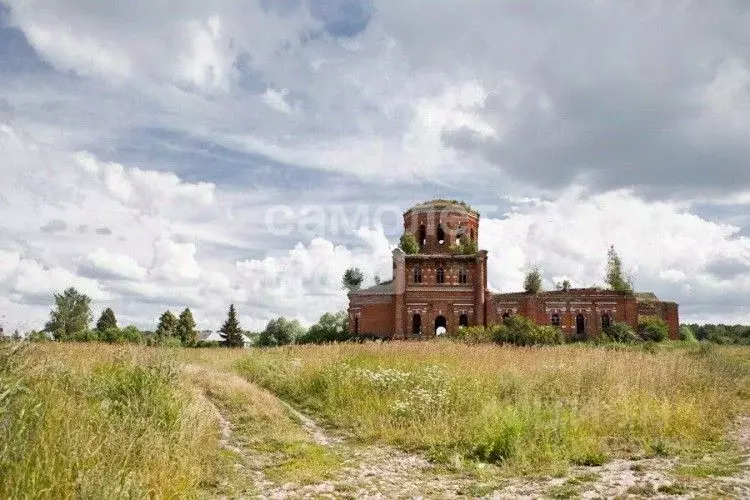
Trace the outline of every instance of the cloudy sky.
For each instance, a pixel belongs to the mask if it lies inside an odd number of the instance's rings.
[[[463,198],[482,211],[480,245],[490,251],[490,287],[498,291],[518,290],[524,270],[534,263],[542,267],[547,287],[566,277],[581,287],[601,283],[607,247],[615,244],[638,288],[678,302],[685,321],[750,322],[750,8],[744,0],[605,1],[391,0],[299,0],[197,1],[0,0],[0,318],[7,330],[39,328],[48,316],[52,293],[72,285],[92,296],[95,313],[111,305],[122,322],[151,329],[162,310],[192,307],[200,328],[217,329],[231,301],[237,304],[244,328],[258,329],[280,314],[311,323],[323,312],[346,307],[339,276],[349,265],[390,278],[389,253],[401,232],[398,213],[424,198]]]

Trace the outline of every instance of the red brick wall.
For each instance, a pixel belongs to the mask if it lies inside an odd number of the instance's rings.
[[[637,329],[637,304],[634,296],[605,290],[585,289],[565,292],[549,292],[535,295],[519,293],[503,294],[494,294],[488,304],[488,324],[500,322],[504,312],[523,315],[539,325],[551,325],[551,316],[556,313],[560,315],[562,330],[569,336],[576,334],[576,318],[578,314],[584,315],[586,337],[596,337],[602,332],[602,314],[610,314],[612,322],[624,322],[629,324],[633,329]]]
[[[353,300],[349,310],[349,324],[350,332],[354,332],[354,318],[357,314],[359,318],[359,334],[364,335],[377,335],[383,337],[391,337],[394,333],[394,314],[395,316],[394,304],[391,296],[379,296],[375,299],[382,302],[376,303],[362,303],[360,296]]]

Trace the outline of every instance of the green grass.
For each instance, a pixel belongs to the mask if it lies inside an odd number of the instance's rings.
[[[741,470],[742,458],[736,450],[708,454],[701,457],[687,460],[678,467],[676,471],[678,475],[700,478],[719,477],[725,477],[738,474]]]
[[[548,493],[551,498],[556,499],[562,499],[577,498],[580,494],[579,488],[575,485],[566,483],[560,485],[554,486],[550,488]]]
[[[571,464],[595,466],[614,458],[679,456],[676,484],[630,494],[668,494],[683,483],[739,473],[741,465],[736,443],[727,442],[728,428],[739,414],[747,412],[750,399],[750,348],[690,346],[670,343],[649,348],[576,345],[547,348],[523,348],[459,345],[448,342],[395,343],[300,346],[263,350],[166,349],[95,344],[38,344],[17,350],[12,344],[0,344],[0,498],[151,498],[254,497],[259,491],[254,479],[264,475],[271,483],[304,485],[341,478],[342,467],[352,467],[352,449],[378,442],[426,453],[445,474],[473,478],[477,487],[464,488],[464,494],[476,495],[496,490],[519,474],[537,478],[564,477]],[[295,415],[274,394],[353,439],[341,445],[318,445]],[[575,496],[598,477],[593,473],[577,473],[546,493],[556,497]],[[220,425],[220,414],[230,425]]]
[[[36,350],[32,353],[6,345],[0,345],[0,419],[0,498],[46,498],[189,497],[198,495],[203,481],[210,481],[214,472],[208,464],[216,463],[216,429],[212,420],[204,418],[204,409],[180,390],[173,367],[158,357],[132,357],[126,355],[119,359],[94,358],[86,360],[61,357],[46,360],[44,350]],[[65,349],[61,354],[75,354],[76,349]]]
[[[314,443],[294,442],[287,445],[279,450],[283,453],[284,457],[279,463],[267,467],[263,470],[269,478],[278,483],[294,482],[300,484],[312,484],[331,478],[335,471],[339,469],[342,463],[341,458],[325,447]]]
[[[614,457],[680,455],[722,442],[728,425],[747,405],[750,367],[744,360],[750,350],[739,352],[720,348],[700,353],[698,348],[671,347],[607,349],[581,345],[534,349],[490,346],[469,346],[439,342],[289,347],[254,352],[237,362],[237,369],[248,378],[364,442],[387,442],[409,450],[425,450],[433,457],[450,457],[457,453],[464,458],[500,464],[520,474],[546,470],[566,464],[599,465]]]

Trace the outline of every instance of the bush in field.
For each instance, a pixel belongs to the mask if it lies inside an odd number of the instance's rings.
[[[307,332],[296,339],[296,343],[303,344],[309,344],[311,343],[318,344],[330,342],[337,342],[346,341],[352,338],[348,330],[348,316],[346,311],[340,311],[336,313],[327,313],[323,314],[317,323],[309,328]]]
[[[72,337],[66,339],[77,342],[95,342],[101,339],[97,330],[82,330],[74,333]]]
[[[488,343],[493,341],[493,332],[491,328],[486,328],[483,326],[471,326],[467,327],[461,327],[455,332],[450,334],[449,338],[469,344]]]
[[[256,343],[258,346],[265,347],[281,346],[293,343],[298,338],[302,337],[305,332],[298,320],[289,320],[283,317],[279,317],[268,322],[267,326],[260,334]]]
[[[616,342],[629,343],[635,342],[640,339],[637,335],[627,323],[621,322],[617,322],[610,325],[604,332],[610,339]]]
[[[665,341],[668,337],[668,329],[666,323],[662,319],[655,317],[649,316],[643,318],[639,321],[638,334],[641,339],[648,341],[648,340],[658,342]]]
[[[537,338],[536,343],[531,345],[559,345],[565,343],[565,336],[561,329],[553,326],[546,325],[538,327]]]
[[[51,340],[47,332],[41,331],[31,330],[33,331],[28,332],[25,337],[27,341],[34,342],[46,342]]]
[[[682,325],[679,330],[680,340],[690,343],[696,343],[698,342],[694,333],[691,327],[687,325]]]
[[[198,340],[194,345],[194,347],[199,348],[216,348],[221,347],[222,343],[218,341],[208,341]]]
[[[128,343],[132,343],[136,344],[143,343],[144,339],[143,335],[136,326],[131,325],[122,329],[116,328],[109,328],[99,333],[99,341],[110,343],[116,343],[121,344]]]
[[[505,319],[502,324],[492,327],[492,338],[495,342],[503,344],[512,344],[522,346],[545,345],[556,345],[564,343],[565,337],[563,333],[560,329],[550,326],[538,326],[530,319],[520,315],[516,315]]]

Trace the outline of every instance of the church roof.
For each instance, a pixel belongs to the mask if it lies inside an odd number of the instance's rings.
[[[590,295],[610,295],[612,296],[633,295],[629,292],[620,292],[609,289],[596,287],[592,287],[588,288],[572,288],[566,291],[564,290],[556,290],[542,291],[536,294],[534,294],[543,297],[577,296]],[[521,297],[529,295],[534,295],[523,291],[521,292],[497,293],[493,294],[497,297],[506,298],[512,298]]]
[[[475,210],[467,203],[461,200],[434,199],[418,203],[406,211],[408,212],[414,210],[418,211],[431,210],[444,210],[448,209],[466,212],[478,217],[479,213]]]
[[[368,288],[350,292],[351,295],[390,295],[394,294],[394,285],[393,280],[380,283]]]

